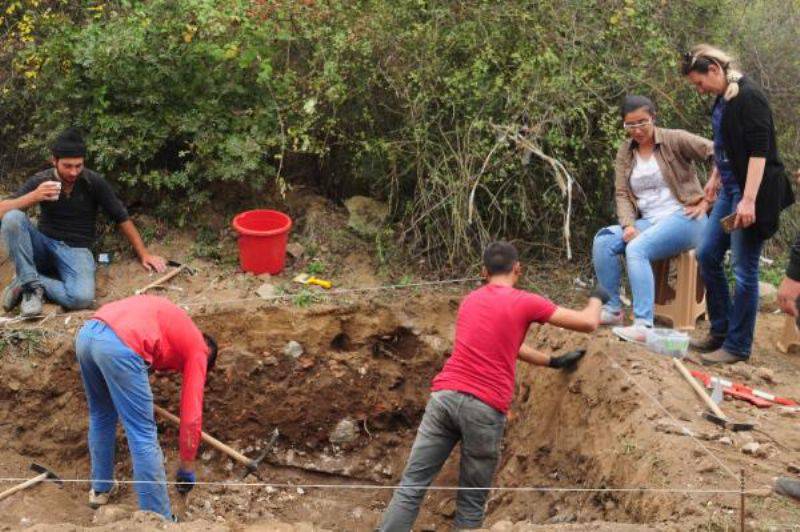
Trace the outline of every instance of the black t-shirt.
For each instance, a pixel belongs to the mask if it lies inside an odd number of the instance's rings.
[[[62,191],[58,201],[43,201],[39,203],[41,213],[38,226],[39,230],[48,237],[65,242],[70,247],[86,248],[91,247],[96,237],[96,227],[98,207],[102,207],[104,212],[115,222],[119,224],[129,219],[128,212],[103,176],[85,168],[78,178],[69,197]],[[36,174],[27,180],[11,197],[18,198],[34,190],[44,181],[57,180],[55,169],[51,168]]]

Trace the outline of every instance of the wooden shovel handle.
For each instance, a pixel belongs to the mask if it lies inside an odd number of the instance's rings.
[[[142,288],[135,291],[135,294],[138,295],[142,294],[149,290],[162,284],[168,281],[174,277],[184,269],[185,269],[185,265],[181,265],[168,273]]]
[[[0,501],[14,494],[27,488],[42,482],[48,477],[48,473],[41,473],[41,474],[26,481],[5,491],[0,494]]]
[[[208,434],[205,432],[201,432],[201,439],[216,449],[224,453],[249,468],[255,467],[254,461]],[[180,418],[155,404],[154,407],[154,412],[160,416],[178,426],[180,426]]]
[[[691,386],[697,394],[718,418],[727,419],[727,417],[717,404],[712,400],[700,385],[691,375],[682,362],[677,358],[673,358],[673,363],[685,379]]]

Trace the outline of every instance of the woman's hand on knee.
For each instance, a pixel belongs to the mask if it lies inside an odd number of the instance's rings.
[[[696,219],[703,215],[707,213],[709,209],[709,203],[706,199],[702,199],[695,204],[684,207],[684,212],[689,218]]]
[[[633,226],[625,226],[623,233],[623,241],[627,243],[633,240],[639,235],[639,231]]]

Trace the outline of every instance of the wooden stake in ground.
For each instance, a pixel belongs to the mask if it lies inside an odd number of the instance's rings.
[[[740,469],[740,532],[745,532],[745,476],[744,469]]]

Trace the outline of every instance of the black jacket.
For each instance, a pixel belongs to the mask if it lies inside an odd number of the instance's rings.
[[[751,157],[762,157],[766,159],[764,174],[756,199],[756,224],[744,230],[757,232],[762,239],[768,239],[777,231],[780,212],[794,202],[793,192],[784,167],[778,155],[774,125],[771,111],[766,97],[760,88],[747,77],[742,77],[739,82],[740,89],[738,95],[727,103],[722,119],[721,129],[723,143],[734,174],[743,192],[746,184],[748,162]]]

